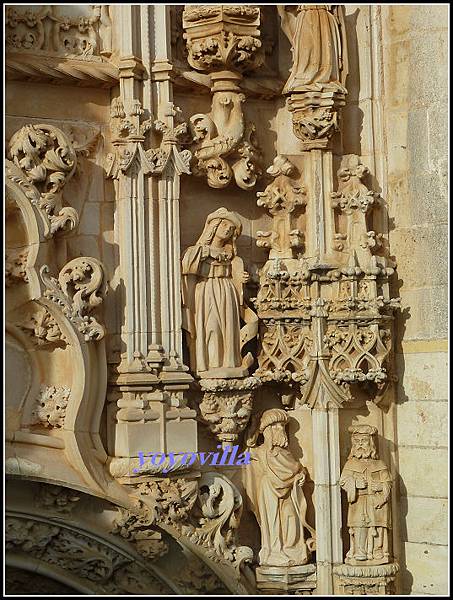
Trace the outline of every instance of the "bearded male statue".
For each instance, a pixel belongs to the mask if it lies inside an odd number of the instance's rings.
[[[345,563],[353,565],[378,565],[391,562],[389,547],[389,531],[391,527],[391,515],[389,502],[392,482],[388,468],[378,457],[374,439],[378,429],[369,425],[359,425],[350,427],[352,446],[350,454],[341,474],[340,485],[346,492],[349,505],[347,522],[350,538],[350,548],[346,556]]]
[[[252,460],[245,470],[245,486],[249,503],[257,519],[261,532],[261,549],[259,553],[260,566],[272,566],[287,567],[307,564],[315,544],[315,530],[306,523],[307,504],[302,487],[306,477],[306,469],[296,460],[288,449],[288,437],[285,429],[288,422],[287,413],[281,409],[269,409],[262,414],[257,425],[256,417],[251,426],[251,434],[247,441]],[[256,446],[261,435],[263,439],[262,445]],[[306,534],[305,529],[309,532],[310,537]]]

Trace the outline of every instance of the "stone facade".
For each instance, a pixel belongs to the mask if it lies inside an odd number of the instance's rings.
[[[305,594],[447,594],[447,582],[447,75],[447,7],[410,5],[38,5],[27,7],[9,5],[6,10],[5,220],[6,352],[7,593],[90,594]],[[242,461],[225,460],[234,445]]]

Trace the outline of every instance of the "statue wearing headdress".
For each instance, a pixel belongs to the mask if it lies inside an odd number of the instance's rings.
[[[242,224],[237,214],[224,208],[220,208],[208,216],[202,233],[195,245],[188,248],[182,258],[183,327],[189,334],[190,365],[193,371],[201,378],[226,378],[245,377],[248,373],[248,367],[253,361],[251,355],[241,357],[241,347],[256,334],[256,317],[251,309],[244,306],[243,293],[243,285],[248,279],[242,260],[237,254],[236,241],[242,230]],[[247,323],[241,332],[241,318]]]
[[[281,19],[282,29],[292,45],[293,61],[292,71],[282,93],[288,93],[294,90],[301,90],[307,86],[329,88],[337,87],[339,91],[344,91],[344,84],[346,73],[346,44],[344,26],[342,14],[337,5],[298,5],[288,6],[278,5],[278,9]]]
[[[261,549],[259,555],[260,565],[287,567],[307,564],[315,543],[315,531],[306,521],[307,505],[303,490],[307,470],[296,460],[288,449],[288,439],[286,431],[288,420],[287,413],[281,409],[269,409],[262,414],[257,424],[255,419],[251,426],[251,434],[247,441],[252,461],[245,470],[245,487],[251,508],[257,519],[261,532]],[[262,445],[256,445],[260,435],[263,439]]]
[[[384,462],[379,459],[374,441],[377,429],[370,425],[359,425],[350,427],[352,446],[350,454],[341,474],[340,485],[346,492],[349,506],[347,523],[350,537],[350,548],[346,556],[345,562],[352,565],[379,565],[391,562],[389,546],[389,531],[391,527],[391,515],[389,502],[392,482],[389,471]]]

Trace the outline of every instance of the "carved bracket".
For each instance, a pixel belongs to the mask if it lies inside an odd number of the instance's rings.
[[[259,7],[244,5],[186,5],[183,14],[184,39],[186,39],[188,52],[188,60],[190,65],[197,70],[229,69],[240,72],[251,70],[261,65],[264,59],[260,37],[260,11]]]
[[[260,153],[255,136],[256,126],[252,123],[246,123],[242,109],[245,97],[239,86],[242,77],[241,73],[257,68],[263,61],[259,29],[260,19],[260,8],[251,6],[219,5],[206,6],[198,5],[186,5],[183,16],[184,37],[187,41],[188,61],[195,69],[211,72],[212,107],[210,113],[193,115],[190,120],[192,137],[191,147],[196,160],[193,170],[195,175],[207,177],[208,186],[215,188],[224,188],[234,179],[239,188],[246,190],[253,188],[261,172],[259,164]]]
[[[203,379],[199,382],[204,395],[199,407],[202,419],[208,426],[210,430],[223,445],[236,442],[240,434],[248,424],[252,410],[254,391],[262,384],[257,377],[248,377],[243,379]]]

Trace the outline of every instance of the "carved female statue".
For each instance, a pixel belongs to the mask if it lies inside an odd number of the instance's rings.
[[[202,378],[224,378],[243,377],[247,375],[247,368],[253,360],[250,354],[242,359],[241,350],[245,337],[249,339],[254,336],[251,327],[247,328],[249,335],[241,337],[240,317],[247,321],[251,311],[243,308],[243,284],[248,280],[248,274],[244,271],[243,260],[237,256],[236,240],[243,229],[238,214],[221,208],[208,216],[202,233],[195,245],[188,248],[182,257],[183,295],[183,328],[188,331],[190,338],[190,361],[192,369]]]
[[[341,80],[340,72],[343,68],[342,59],[345,55],[345,49],[344,26],[340,32],[341,14],[337,9],[336,5],[309,5],[289,6],[277,5],[281,20],[282,29],[292,45],[293,61],[292,71],[283,91],[285,93],[308,86],[319,84],[336,84],[341,90],[345,75]],[[297,14],[291,11],[297,8]]]

